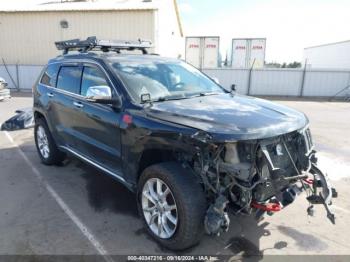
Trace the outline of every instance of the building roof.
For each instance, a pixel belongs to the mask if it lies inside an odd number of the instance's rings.
[[[76,11],[102,11],[145,10],[158,10],[161,2],[163,5],[165,0],[45,0],[33,0],[21,1],[17,0],[0,6],[0,12],[12,13],[21,12],[53,12]],[[177,0],[169,0],[169,3],[172,3],[175,10],[178,25],[181,37],[183,36],[183,32],[181,20],[178,7]]]
[[[326,46],[335,45],[345,43],[350,43],[350,40],[344,40],[346,41],[342,41],[330,43],[317,45],[304,48],[304,49],[308,49],[321,47]]]
[[[156,2],[151,0],[89,0],[85,1],[73,0],[68,1],[66,0],[29,0],[21,2],[17,1],[10,2],[5,5],[1,5],[0,12],[36,12],[43,11],[41,12],[54,11],[99,11],[122,10],[147,10],[158,9]]]
[[[155,10],[159,9],[159,5],[160,3],[164,4],[163,0],[45,0],[30,0],[24,1],[14,0],[4,5],[0,5],[0,12],[10,13],[23,12],[53,12],[76,11],[102,11],[145,10]],[[177,3],[177,0],[169,0],[169,3],[172,3],[175,10],[178,25],[181,37],[183,36],[183,32],[181,20]]]

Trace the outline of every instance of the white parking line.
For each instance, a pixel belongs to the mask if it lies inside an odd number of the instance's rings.
[[[32,163],[24,153],[21,148],[17,145],[11,136],[7,131],[4,131],[5,135],[12,144],[18,151],[25,161],[31,168],[33,172],[40,181],[45,187],[46,189],[66,214],[74,223],[78,227],[82,233],[90,242],[94,247],[100,255],[102,255],[107,262],[113,262],[114,260],[108,254],[106,250],[102,245],[91,232],[75,214],[51,186],[47,183],[38,170]]]

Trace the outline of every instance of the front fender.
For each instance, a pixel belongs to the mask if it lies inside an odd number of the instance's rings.
[[[192,142],[191,136],[198,130],[160,120],[152,119],[140,114],[132,114],[132,123],[128,124],[123,123],[121,126],[121,141],[123,169],[127,181],[135,185],[137,181],[140,160],[144,151],[150,150],[154,150],[166,152],[184,152],[191,154],[195,152],[196,148]]]

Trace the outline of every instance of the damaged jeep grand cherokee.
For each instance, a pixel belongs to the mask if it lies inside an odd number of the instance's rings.
[[[308,125],[309,121],[304,114],[289,108],[260,99],[236,94],[233,90],[227,91],[210,78],[191,66],[181,61],[147,54],[147,42],[122,42],[104,41],[91,37],[84,41],[76,40],[56,42],[57,49],[64,50],[64,55],[50,60],[34,89],[35,140],[39,155],[44,164],[56,164],[63,161],[67,153],[77,157],[117,179],[136,194],[141,216],[150,235],[163,245],[174,250],[185,249],[199,242],[203,232],[216,236],[228,230],[230,222],[229,215],[244,214],[260,218],[263,214],[276,212],[291,204],[301,191],[306,191],[307,200],[310,204],[307,211],[310,215],[314,204],[324,205],[329,219],[334,224],[335,218],[330,207],[332,197],[337,193],[330,186],[327,178],[316,165],[317,160]],[[141,50],[143,54],[128,54],[127,50]],[[78,50],[78,53],[68,54],[71,50]]]

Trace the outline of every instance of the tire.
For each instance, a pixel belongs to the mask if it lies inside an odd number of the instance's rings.
[[[145,169],[140,178],[138,184],[138,207],[148,233],[159,243],[169,249],[174,250],[182,250],[196,245],[200,240],[204,232],[204,218],[207,206],[205,195],[201,186],[195,175],[190,171],[185,169],[179,164],[175,162],[166,162],[153,165]],[[161,211],[148,211],[154,208],[153,204],[149,199],[151,190],[149,186],[154,185],[153,189],[157,192],[158,181],[162,182],[161,190],[162,192],[169,188],[170,192],[166,198],[167,204],[163,203],[166,208]],[[156,218],[151,226],[149,224],[152,218],[155,213],[162,214]],[[157,230],[159,223],[158,217],[162,216],[161,223],[161,234]],[[175,203],[176,209],[170,211],[163,211],[174,207]],[[154,206],[162,206],[161,200],[155,205]],[[176,226],[172,221],[174,217],[177,219]],[[171,203],[171,196],[174,200],[174,204]],[[172,219],[168,219],[169,212]],[[155,232],[154,225],[158,225]],[[170,227],[170,234],[167,234]],[[151,208],[146,203],[150,203]],[[168,231],[166,230],[167,223]]]
[[[60,164],[65,158],[65,154],[59,150],[53,138],[45,120],[43,118],[39,118],[35,120],[34,133],[35,142],[38,153],[41,160],[43,164],[47,165]],[[45,145],[47,145],[47,154],[40,150],[40,145],[42,145],[40,141],[44,140],[43,139],[45,140]],[[40,136],[43,132],[46,137],[46,139]]]

